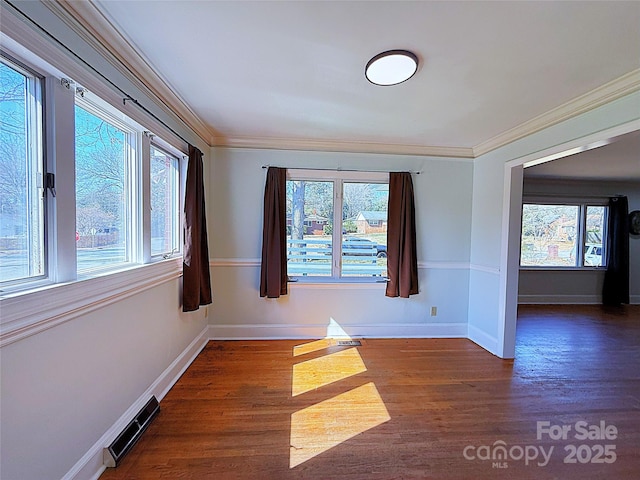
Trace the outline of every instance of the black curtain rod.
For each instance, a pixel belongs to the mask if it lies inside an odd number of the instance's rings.
[[[27,20],[52,40],[60,46],[115,89],[123,96],[123,106],[128,101],[132,102],[140,108],[148,115],[161,124],[188,145],[192,144],[170,126],[123,90],[107,77],[82,58],[56,37],[46,30],[22,11],[16,5],[9,1],[5,0],[14,10],[18,12]],[[122,64],[130,74],[133,74],[126,65]],[[168,108],[170,108],[162,99],[158,99]],[[183,123],[185,122],[180,118]]]
[[[292,167],[279,167],[289,170],[313,170],[317,171],[348,172],[376,173],[391,173],[386,170],[362,170],[354,169],[332,168],[314,168]],[[417,175],[421,174],[423,172],[417,171],[409,171],[409,173]],[[262,169],[266,169],[274,165],[262,165]]]

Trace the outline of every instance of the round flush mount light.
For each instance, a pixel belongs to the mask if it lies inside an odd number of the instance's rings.
[[[384,86],[396,85],[409,79],[416,73],[418,66],[418,57],[412,52],[405,50],[391,50],[381,53],[373,57],[367,64],[365,68],[365,76],[372,84]]]

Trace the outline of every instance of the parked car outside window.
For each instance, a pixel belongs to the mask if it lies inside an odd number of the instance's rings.
[[[375,244],[377,258],[387,258],[387,245],[376,243],[369,239],[360,237],[350,236],[345,236],[343,240],[343,252],[347,253],[350,250],[358,250],[357,252],[348,254],[353,255],[369,255],[369,253],[359,250],[365,250],[370,247],[372,250]]]

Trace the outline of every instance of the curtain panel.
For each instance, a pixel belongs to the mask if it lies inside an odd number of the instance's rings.
[[[202,152],[194,146],[189,145],[189,154],[186,183],[184,214],[184,244],[183,267],[183,290],[182,295],[184,312],[199,310],[199,306],[212,303],[208,247],[204,190]]]
[[[260,297],[277,298],[283,295],[287,295],[287,264],[286,241],[286,168],[268,167],[264,196],[262,258],[261,264]]]
[[[414,193],[412,180],[410,172],[390,172],[389,189],[387,247],[387,258],[388,280],[385,295],[389,297],[400,297],[407,298],[411,295],[419,294],[418,277]]]
[[[623,196],[609,198],[609,213],[607,243],[607,269],[605,275],[603,289],[603,304],[613,306],[629,303],[629,235],[628,212],[628,198]]]

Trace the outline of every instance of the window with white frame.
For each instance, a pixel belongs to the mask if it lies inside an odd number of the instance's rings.
[[[152,143],[150,158],[151,245],[151,257],[167,256],[180,251],[180,159],[175,155]]]
[[[301,171],[289,171],[286,189],[287,213],[287,272],[289,277],[301,279],[317,277],[328,279],[379,279],[387,274],[386,256],[387,232],[386,226],[388,199],[388,174],[363,172]],[[377,220],[380,224],[370,223],[370,219]]]
[[[2,172],[0,176],[0,284],[13,284],[44,277],[46,273],[45,225],[45,197],[43,190],[44,177],[43,144],[43,134],[42,79],[26,68],[3,57],[0,61],[0,167]]]
[[[159,137],[155,137],[143,126],[93,93],[60,76],[59,70],[24,49],[19,49],[20,55],[2,53],[0,60],[0,162],[3,173],[0,177],[0,295],[28,292],[37,287],[119,272],[124,268],[181,255],[181,206],[184,195],[182,151]]]
[[[75,160],[76,182],[76,237],[77,271],[84,272],[132,262],[132,244],[135,214],[138,208],[136,192],[136,145],[134,132],[113,119],[96,105],[85,101],[78,101],[75,108]]]
[[[606,231],[608,207],[590,202],[576,202],[566,203],[549,200],[549,203],[524,203],[522,212],[521,251],[520,266],[530,268],[555,268],[560,267],[573,268],[606,267]]]

